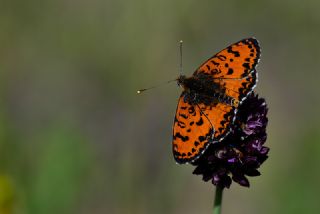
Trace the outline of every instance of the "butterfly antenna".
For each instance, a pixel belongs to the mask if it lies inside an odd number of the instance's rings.
[[[180,43],[180,77],[183,73],[182,60],[182,52],[183,42],[181,39],[179,43]]]
[[[158,85],[147,88],[142,89],[138,90],[137,91],[138,94],[140,94],[145,91],[151,89],[164,85],[168,83],[170,83],[174,81],[177,81],[177,79],[173,79],[175,80],[171,80]],[[182,50],[183,42],[181,39],[179,42],[180,46],[179,50],[180,48],[180,76],[181,76],[183,72],[182,61]]]
[[[172,82],[175,81],[177,81],[177,79],[173,79],[175,80],[171,80],[157,85],[151,87],[138,90],[137,89],[137,94],[140,94],[145,91],[151,89],[159,87]]]

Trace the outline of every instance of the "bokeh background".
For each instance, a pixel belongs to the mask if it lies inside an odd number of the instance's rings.
[[[155,85],[177,77],[179,70],[178,40],[184,40],[183,64],[185,73],[189,75],[206,59],[226,46],[243,38],[254,36],[259,40],[262,47],[262,57],[258,67],[259,81],[256,91],[267,100],[270,109],[267,146],[271,147],[270,156],[261,168],[262,176],[250,179],[251,188],[244,188],[235,183],[224,194],[223,213],[317,213],[320,209],[320,131],[319,125],[320,35],[320,2],[316,0],[299,1],[295,0],[244,1],[140,0],[77,0],[41,0],[0,0],[0,210],[0,214],[103,213],[211,213],[215,189],[212,184],[202,182],[201,177],[192,175],[193,167],[189,165],[176,165],[171,154],[171,128],[177,100],[181,90],[173,83],[140,95],[135,94],[137,89]]]

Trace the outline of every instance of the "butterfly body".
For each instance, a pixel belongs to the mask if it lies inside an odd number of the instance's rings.
[[[257,82],[257,73],[255,69],[260,56],[260,48],[257,40],[253,38],[248,38],[233,44],[219,52],[205,62],[195,71],[191,77],[180,75],[177,79],[178,85],[182,87],[183,91],[179,99],[173,126],[173,140],[172,140],[174,159],[179,163],[185,163],[192,162],[198,159],[211,143],[217,143],[222,141],[229,133],[236,118],[237,108],[246,97],[251,93]]]
[[[178,83],[185,91],[184,100],[190,104],[193,105],[203,104],[209,106],[213,106],[220,102],[226,103],[232,105],[233,98],[225,94],[226,88],[221,84],[220,84],[218,79],[214,79],[211,75],[204,74],[200,74],[194,75],[188,78],[182,75],[177,79]]]

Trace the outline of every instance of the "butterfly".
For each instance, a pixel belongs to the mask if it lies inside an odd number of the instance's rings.
[[[256,67],[259,61],[260,55],[260,47],[258,41],[254,38],[247,38],[233,44],[217,53],[206,61],[195,71],[191,77],[187,77],[181,74],[177,79],[178,85],[182,87],[183,91],[178,101],[173,127],[173,137],[172,144],[174,157],[177,163],[186,163],[193,162],[201,156],[211,143],[221,142],[229,133],[236,118],[237,108],[255,88],[257,80],[257,75]]]

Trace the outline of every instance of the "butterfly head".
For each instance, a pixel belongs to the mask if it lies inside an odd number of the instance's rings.
[[[181,75],[177,78],[177,82],[178,86],[185,88],[185,82],[187,78],[185,75]]]

